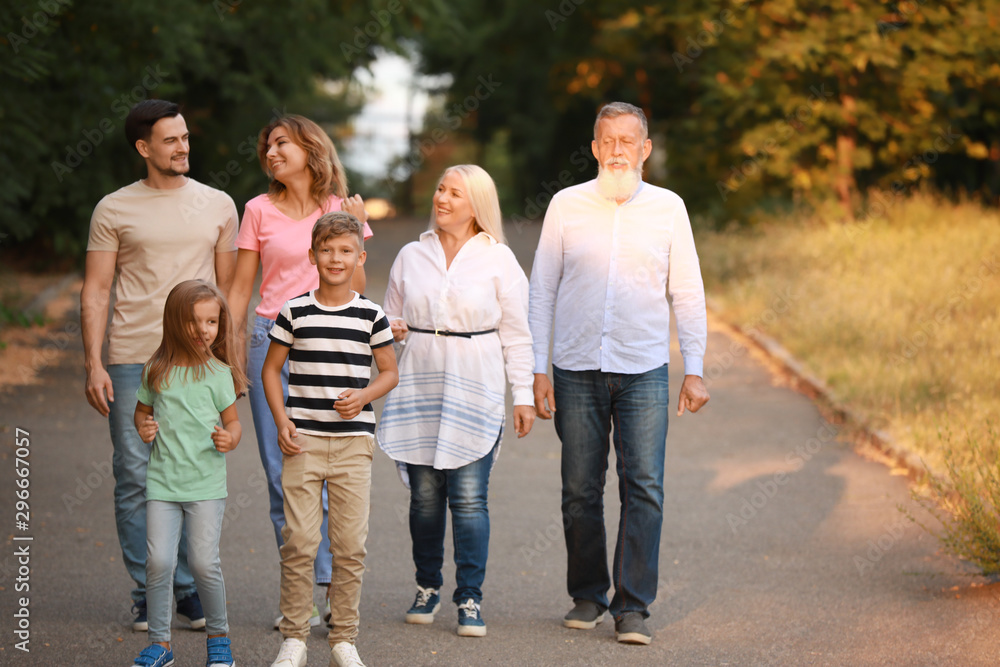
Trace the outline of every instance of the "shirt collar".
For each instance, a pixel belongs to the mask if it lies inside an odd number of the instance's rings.
[[[434,229],[424,231],[420,234],[419,239],[421,242],[433,239],[437,240],[438,236]],[[496,244],[499,242],[493,237],[484,231],[481,231],[471,238],[470,241],[477,238],[482,237],[491,244]]]

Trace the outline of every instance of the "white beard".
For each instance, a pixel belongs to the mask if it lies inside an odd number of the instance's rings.
[[[636,169],[631,169],[621,173],[613,172],[600,165],[597,180],[598,191],[605,199],[616,201],[623,201],[629,199],[635,192],[641,180],[642,170],[642,162],[640,162]]]

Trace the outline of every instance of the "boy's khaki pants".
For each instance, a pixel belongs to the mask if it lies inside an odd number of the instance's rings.
[[[330,646],[342,641],[353,643],[358,633],[360,596],[363,576],[370,503],[371,469],[374,444],[374,436],[321,437],[299,433],[296,442],[303,450],[295,456],[283,456],[282,483],[286,524],[282,530],[280,612],[284,616],[279,628],[285,638],[307,639],[310,631],[309,620],[313,604],[313,565],[320,540],[322,513],[321,495],[323,482],[327,482],[330,511],[328,515],[330,548],[333,558],[331,589],[332,628],[329,633]]]

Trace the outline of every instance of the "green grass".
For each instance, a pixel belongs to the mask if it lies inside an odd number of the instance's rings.
[[[699,233],[697,239],[707,291],[721,305],[725,319],[745,328],[756,327],[779,341],[833,389],[836,398],[864,416],[874,427],[888,430],[900,445],[920,455],[934,470],[945,470],[938,431],[943,427],[968,432],[972,441],[983,443],[985,456],[1000,456],[985,424],[1000,419],[1000,213],[970,203],[950,204],[924,194],[894,202],[879,216],[848,223],[788,217],[759,220],[751,229]],[[959,464],[972,462],[959,450],[954,453]]]

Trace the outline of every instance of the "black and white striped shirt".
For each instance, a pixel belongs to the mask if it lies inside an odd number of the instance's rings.
[[[289,347],[288,398],[285,405],[286,413],[301,433],[322,436],[343,436],[375,434],[375,415],[372,406],[368,403],[357,417],[346,421],[334,410],[334,401],[345,389],[362,389],[367,386],[371,376],[372,350],[393,343],[393,337],[387,318],[378,305],[357,294],[349,303],[335,307],[326,307],[317,302],[312,291],[285,302],[269,334],[271,341]]]

